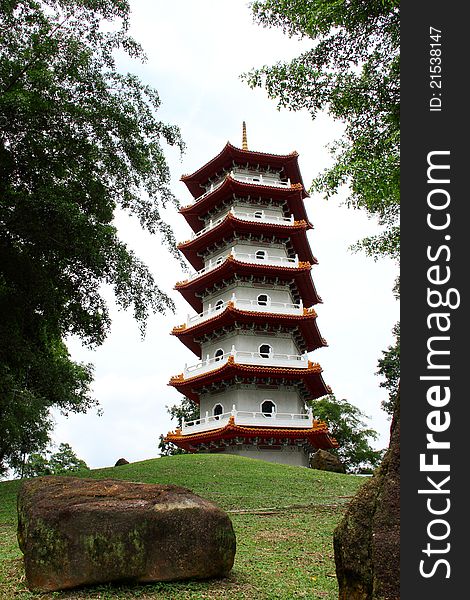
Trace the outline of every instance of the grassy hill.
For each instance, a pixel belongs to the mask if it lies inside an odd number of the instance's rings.
[[[336,600],[338,596],[332,545],[332,532],[344,512],[347,503],[365,479],[359,477],[268,463],[258,460],[226,455],[183,455],[143,461],[122,466],[83,472],[81,476],[97,478],[113,478],[143,482],[181,485],[214,502],[230,513],[237,538],[237,553],[234,567],[228,579],[131,586],[104,586],[53,594],[32,594],[25,586],[21,555],[16,543],[16,496],[20,481],[0,482],[0,598],[4,600],[40,598],[44,600],[54,598],[73,600],[90,599],[165,599],[169,600],[204,599],[248,599],[259,600],[304,598],[314,600]]]

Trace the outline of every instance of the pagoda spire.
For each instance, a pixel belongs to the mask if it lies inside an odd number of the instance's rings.
[[[242,128],[242,149],[244,150],[248,150],[247,135],[246,129],[246,125],[245,121],[243,121]]]

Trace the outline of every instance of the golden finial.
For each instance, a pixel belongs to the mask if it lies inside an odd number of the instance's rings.
[[[242,149],[244,150],[248,150],[247,137],[246,128],[246,124],[244,120],[243,122],[243,127],[242,125],[243,130],[242,137]]]

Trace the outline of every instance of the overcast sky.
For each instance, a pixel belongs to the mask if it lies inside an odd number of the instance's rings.
[[[279,111],[263,90],[251,90],[238,76],[253,67],[295,57],[309,42],[286,38],[280,30],[266,30],[253,23],[248,3],[238,0],[174,0],[170,2],[132,0],[132,34],[142,45],[148,57],[146,64],[122,60],[121,69],[132,71],[158,90],[162,101],[160,119],[180,126],[187,149],[182,159],[174,149],[168,149],[167,154],[172,174],[172,189],[184,206],[192,198],[179,178],[183,174],[193,172],[221,151],[226,142],[241,146],[242,120],[247,123],[249,149],[286,155],[296,149],[305,186],[332,161],[325,146],[341,136],[342,127],[323,114],[313,122],[307,112]],[[175,428],[164,408],[181,400],[180,394],[166,384],[171,376],[181,372],[185,363],[192,364],[199,360],[170,333],[173,326],[184,322],[193,311],[173,288],[176,281],[185,278],[178,264],[162,247],[159,238],[142,233],[136,220],[120,214],[117,221],[121,236],[151,268],[161,287],[176,301],[176,314],[156,315],[150,319],[144,341],[131,314],[112,310],[113,324],[108,340],[94,352],[83,349],[77,340],[71,340],[69,345],[73,358],[95,364],[94,394],[105,413],[99,418],[94,410],[86,415],[56,416],[55,443],[68,442],[90,467],[111,466],[121,457],[134,461],[157,457],[158,436]],[[348,209],[343,204],[347,191],[335,199],[326,201],[316,194],[305,200],[308,215],[315,228],[309,234],[309,241],[319,262],[312,274],[323,303],[316,306],[318,328],[329,345],[310,354],[311,359],[321,364],[325,381],[339,398],[345,398],[369,416],[368,425],[377,430],[380,436],[375,446],[381,448],[388,445],[389,422],[379,405],[385,394],[375,373],[381,352],[393,342],[392,328],[399,317],[399,305],[391,293],[398,267],[390,260],[375,261],[363,255],[351,253],[348,247],[360,238],[377,232],[376,223],[361,212]],[[189,239],[190,229],[183,217],[172,210],[166,213],[179,241]]]

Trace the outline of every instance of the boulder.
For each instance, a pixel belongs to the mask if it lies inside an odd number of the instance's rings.
[[[345,516],[334,531],[334,550],[337,576],[339,588],[339,600],[400,600],[400,522],[399,503],[400,481],[400,453],[399,438],[400,430],[398,398],[392,423],[390,445],[380,466],[371,479],[361,487],[349,506]]]
[[[136,582],[149,582],[226,576],[233,566],[236,544],[234,531],[228,515],[214,504],[183,488],[170,485],[154,485],[112,480],[99,480],[68,477],[42,477],[23,482],[18,495],[18,541],[23,554],[28,587],[33,591],[43,592],[67,589],[85,585],[119,581]]]
[[[341,473],[345,473],[346,471],[344,466],[341,462],[338,457],[324,450],[320,449],[313,454],[310,460],[310,467],[314,469],[336,472]]]
[[[116,466],[115,467],[124,465],[129,464],[129,460],[128,462],[125,458],[121,458],[117,460],[114,466]]]

